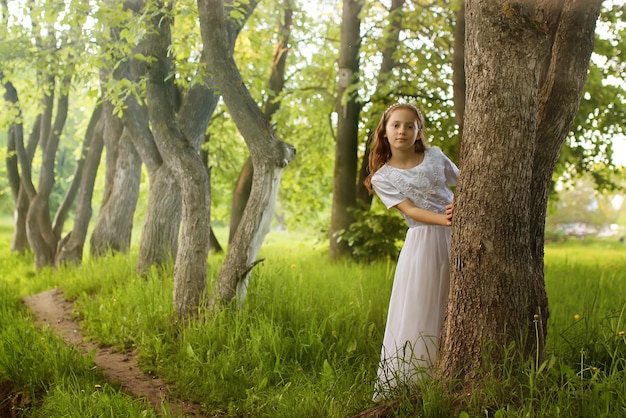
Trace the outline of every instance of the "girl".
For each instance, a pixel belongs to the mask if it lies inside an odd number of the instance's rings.
[[[415,382],[424,373],[428,374],[436,361],[437,339],[442,326],[448,297],[449,281],[449,251],[453,193],[448,187],[457,185],[458,168],[439,148],[427,147],[423,131],[424,119],[420,111],[412,104],[398,103],[391,106],[384,112],[376,129],[369,161],[370,174],[364,182],[371,192],[375,192],[388,209],[395,208],[399,210],[409,226],[404,245],[398,259],[390,301],[374,397],[377,402],[400,384]]]

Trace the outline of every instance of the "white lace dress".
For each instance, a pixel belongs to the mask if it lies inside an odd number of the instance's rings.
[[[449,264],[450,228],[417,222],[403,215],[409,227],[404,244],[398,259],[390,300],[382,350],[374,396],[374,400],[379,400],[399,385],[414,382],[422,375],[429,373],[437,358],[437,341],[444,319],[449,287]],[[422,163],[412,169],[399,169],[385,164],[372,178],[372,184],[376,193],[387,208],[391,208],[408,198],[418,207],[438,213],[445,213],[445,206],[453,201],[453,192],[447,187],[457,185],[458,168],[439,148],[431,147],[426,150]]]

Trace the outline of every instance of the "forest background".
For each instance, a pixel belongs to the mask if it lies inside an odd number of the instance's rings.
[[[278,229],[306,231],[322,240],[327,240],[332,203],[334,151],[336,134],[337,74],[341,20],[341,4],[327,1],[313,4],[290,4],[295,12],[290,30],[284,83],[272,121],[278,136],[293,144],[299,153],[283,174],[273,226]],[[382,107],[393,100],[409,100],[421,107],[426,114],[429,141],[456,159],[458,154],[458,127],[454,119],[452,69],[455,19],[460,3],[408,3],[401,40],[392,48],[399,64],[394,72],[381,84],[379,77],[387,15],[385,2],[368,2],[361,13],[362,25],[358,95],[362,109],[359,124],[358,154],[363,155],[367,135],[377,121]],[[555,178],[561,190],[571,189],[584,173],[592,173],[593,182],[586,180],[583,195],[575,198],[579,203],[553,200],[550,215],[558,215],[548,224],[549,234],[558,233],[557,225],[588,221],[597,228],[618,222],[621,200],[614,186],[622,184],[616,169],[626,163],[623,134],[624,108],[623,52],[624,44],[624,11],[618,3],[605,2],[597,32],[596,45],[580,110],[561,156]],[[77,67],[71,88],[67,120],[60,137],[55,163],[55,181],[50,198],[50,212],[54,214],[72,182],[90,118],[100,94],[98,75],[102,51],[97,48],[97,32],[103,29],[97,22],[104,12],[92,6],[82,22],[81,43],[62,44],[48,62],[41,62],[48,52],[33,44],[17,53],[14,43],[36,39],[25,4],[15,0],[4,9],[3,74],[19,91],[24,128],[32,127],[41,104],[42,85],[36,75],[45,66],[51,71],[58,71],[70,64]],[[286,2],[263,1],[257,6],[237,37],[235,59],[252,95],[261,106],[274,96],[269,84]],[[211,223],[217,228],[229,225],[235,186],[248,154],[247,148],[221,101],[206,131],[207,141],[204,146],[211,169]],[[193,5],[186,7],[176,7],[175,58],[181,69],[174,77],[184,88],[197,70],[198,32]],[[63,11],[63,1],[53,8],[53,2],[44,2],[36,12],[57,21],[58,37],[80,19],[70,5]],[[2,166],[0,212],[9,217],[16,207],[8,182],[6,166]],[[5,158],[13,152],[6,148],[8,131],[15,118],[10,102],[2,101],[2,129],[0,133]],[[134,218],[136,223],[142,223],[147,203],[148,179],[144,168]],[[101,163],[96,180],[94,194],[94,223],[105,189],[105,166]],[[36,178],[42,156],[36,153],[32,166]],[[596,213],[569,214],[570,210]],[[125,90],[120,81],[114,88]]]
[[[353,192],[361,186],[359,170],[367,153],[367,137],[383,110],[395,100],[413,101],[426,112],[430,141],[458,161],[460,128],[454,100],[454,53],[462,2],[345,2],[341,5],[318,3],[317,7],[293,2],[227,2],[226,40],[217,33],[202,33],[197,24],[218,16],[215,2],[207,1],[196,11],[193,4],[148,2],[142,10],[140,3],[103,3],[98,7],[87,2],[4,2],[3,7],[2,81],[6,91],[2,114],[5,132],[8,186],[2,200],[7,213],[16,208],[15,232],[20,230],[20,199],[11,165],[20,157],[22,182],[31,202],[23,220],[31,230],[27,246],[34,248],[36,266],[81,260],[88,228],[93,228],[88,249],[93,257],[112,249],[126,253],[134,243],[139,245],[138,272],[146,274],[154,264],[167,264],[172,256],[184,258],[189,248],[201,254],[209,241],[208,233],[186,248],[177,248],[178,228],[155,228],[153,208],[161,206],[160,220],[185,219],[198,230],[209,232],[205,202],[210,202],[211,227],[232,230],[218,234],[221,242],[233,239],[233,218],[242,220],[241,239],[227,249],[246,253],[242,264],[223,262],[243,293],[264,235],[261,225],[317,238],[334,255],[350,255],[359,260],[394,258],[404,229],[397,215],[384,211],[376,200]],[[619,189],[624,180],[617,153],[623,133],[624,8],[618,3],[605,2],[596,33],[596,42],[580,107],[556,168],[547,235],[556,241],[571,227],[581,223],[611,232],[617,241],[623,221]],[[115,145],[104,144],[106,166],[131,167],[138,180],[118,188],[118,193],[135,201],[122,216],[124,227],[98,229],[108,199],[115,194],[109,173],[88,162],[100,110],[109,129],[118,128]],[[218,91],[210,91],[210,107],[192,100],[197,87],[213,81],[225,89],[246,87],[245,92],[271,122],[251,129],[271,137],[259,146],[242,131],[241,114],[252,114],[243,102],[220,103]],[[260,181],[273,191],[253,202],[261,216],[244,218],[234,212],[249,161],[246,150],[251,150],[256,170],[269,160],[278,168]],[[201,170],[177,150],[188,150],[171,123],[174,109],[184,135],[203,158]],[[174,284],[176,313],[197,305],[197,288],[178,298]],[[344,150],[337,146],[353,133],[356,140],[347,148],[360,164],[343,164]],[[203,272],[206,283],[207,265],[186,261],[172,272],[186,277],[185,267]],[[185,211],[172,202],[177,181],[185,202],[198,205]],[[345,61],[345,38],[350,51],[358,44],[357,66]],[[358,19],[361,31],[346,34],[339,28]],[[233,82],[229,47],[243,82]],[[216,286],[213,293],[229,301],[228,286]],[[355,194],[366,204],[363,208],[341,198]],[[35,153],[23,140],[30,134],[40,146]],[[206,53],[220,71],[205,72]],[[202,123],[188,124],[194,111],[203,113]],[[211,193],[207,195],[206,168],[210,167]],[[164,90],[154,86],[154,79],[166,80]],[[78,181],[92,176],[93,189]],[[160,198],[150,197],[159,183]],[[223,49],[200,48],[200,36],[206,45]],[[97,216],[91,216],[92,194]],[[21,143],[15,139],[20,128],[23,134]],[[278,193],[275,213],[272,193]],[[152,137],[157,147],[146,146]]]

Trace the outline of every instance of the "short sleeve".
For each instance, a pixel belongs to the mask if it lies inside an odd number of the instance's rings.
[[[386,176],[376,173],[372,178],[372,186],[376,194],[381,200],[385,206],[389,209],[406,200],[408,198],[402,194],[387,178]]]
[[[440,150],[441,155],[443,160],[444,169],[444,173],[446,181],[449,186],[457,186],[459,170],[455,164]]]

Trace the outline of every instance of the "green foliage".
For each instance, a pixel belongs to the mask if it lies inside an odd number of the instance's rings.
[[[396,260],[398,256],[407,230],[406,221],[395,211],[389,211],[379,205],[373,205],[377,209],[362,208],[358,209],[350,208],[354,220],[347,229],[338,231],[338,240],[347,242],[350,248],[350,252],[353,259],[360,262],[389,259]]]

